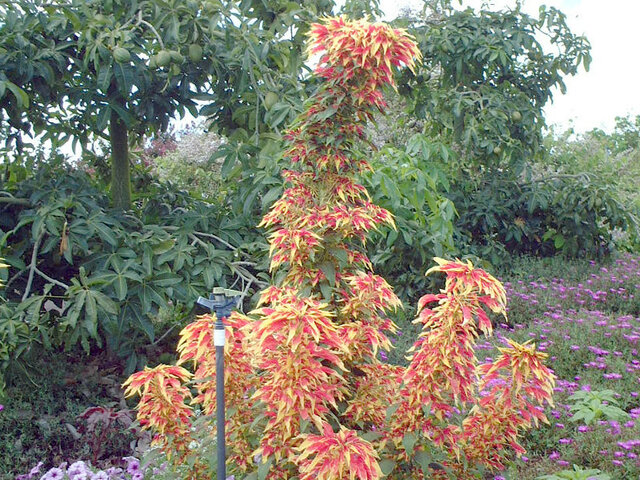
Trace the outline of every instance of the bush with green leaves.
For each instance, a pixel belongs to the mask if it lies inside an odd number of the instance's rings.
[[[36,342],[50,348],[60,345],[70,348],[80,344],[87,353],[93,346],[105,347],[111,352],[127,359],[127,371],[147,362],[145,350],[157,345],[189,312],[198,296],[207,294],[214,285],[239,288],[247,295],[263,283],[255,274],[262,269],[252,259],[260,257],[265,248],[260,242],[247,243],[246,239],[255,237],[236,219],[228,216],[223,207],[195,200],[184,192],[175,191],[162,184],[151,184],[146,192],[135,200],[136,210],[125,213],[109,210],[107,195],[93,184],[88,176],[71,168],[41,166],[35,175],[22,182],[6,187],[0,207],[0,242],[2,255],[10,268],[0,307],[0,359],[4,370]],[[178,314],[173,325],[158,325],[158,313],[168,307]]]
[[[605,473],[603,473],[598,469],[584,469],[580,466],[574,465],[572,470],[567,469],[554,474],[539,476],[536,480],[611,480],[611,476]]]
[[[569,402],[572,403],[570,409],[573,414],[570,419],[573,422],[582,422],[588,426],[601,419],[606,420],[624,421],[629,418],[629,414],[620,408],[615,391],[608,389],[599,391],[589,391],[581,390],[576,392],[569,397]]]
[[[442,165],[455,154],[446,145],[430,140],[426,135],[417,133],[410,137],[405,146],[388,146],[377,152],[373,162],[373,171],[365,177],[365,183],[375,203],[393,212],[396,228],[385,227],[373,235],[372,241],[368,246],[370,257],[380,272],[392,279],[395,291],[407,302],[413,303],[421,293],[433,282],[422,274],[434,256],[441,257],[454,252],[453,233],[456,210],[450,199],[444,196],[449,189],[449,181]]]
[[[526,181],[498,175],[488,178],[476,188],[467,190],[464,185],[459,184],[452,188],[451,198],[461,215],[457,223],[457,233],[459,240],[473,247],[473,253],[494,263],[504,263],[512,253],[545,256],[560,253],[568,257],[602,258],[616,248],[614,231],[625,231],[634,237],[638,235],[638,220],[633,211],[621,201],[614,186],[601,181],[594,174],[583,173],[575,175],[550,174]]]
[[[640,192],[637,187],[637,179],[640,175],[640,115],[634,122],[629,118],[617,117],[615,129],[610,134],[597,129],[577,136],[570,130],[560,134],[550,133],[545,140],[545,147],[549,154],[538,160],[534,166],[537,172],[544,174],[568,175],[580,176],[588,171],[592,178],[597,178],[600,185],[606,185],[609,196],[614,195],[623,207],[637,218],[640,214]],[[636,232],[624,232],[617,229],[615,239],[619,248],[633,250],[640,241]]]

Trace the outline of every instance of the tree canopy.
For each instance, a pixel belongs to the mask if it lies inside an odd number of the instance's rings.
[[[89,148],[92,140],[101,137],[110,141],[112,157],[112,193],[114,206],[125,210],[131,205],[128,145],[143,135],[166,129],[171,118],[189,113],[199,115],[198,100],[206,100],[206,113],[226,132],[248,127],[253,119],[255,130],[259,130],[260,112],[264,111],[268,92],[286,88],[300,73],[302,43],[305,25],[318,14],[327,13],[334,6],[330,0],[318,0],[301,4],[286,1],[152,0],[131,1],[63,0],[53,3],[41,0],[21,0],[0,3],[3,22],[0,26],[0,119],[9,126],[8,138],[20,153],[24,133],[62,142],[72,139],[75,147]]]
[[[524,13],[521,2],[516,2],[514,8],[496,11],[485,8],[457,10],[453,8],[450,1],[443,1],[420,17],[400,19],[418,38],[424,61],[421,69],[414,78],[408,75],[401,91],[409,98],[413,113],[426,121],[426,131],[449,142],[460,152],[466,166],[481,165],[486,169],[510,167],[513,173],[521,172],[525,165],[540,149],[545,121],[543,109],[552,98],[555,89],[565,93],[564,77],[577,74],[581,67],[588,69],[591,59],[589,42],[585,37],[574,34],[568,26],[565,15],[556,8],[541,7],[537,17]]]

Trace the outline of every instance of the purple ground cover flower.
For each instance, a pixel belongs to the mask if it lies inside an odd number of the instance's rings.
[[[64,478],[64,472],[60,468],[56,468],[54,467],[44,474],[41,478],[41,480],[60,480]]]

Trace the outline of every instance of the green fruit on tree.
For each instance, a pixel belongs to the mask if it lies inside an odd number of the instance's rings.
[[[161,50],[156,56],[156,62],[159,67],[164,67],[168,66],[171,62],[171,56],[170,52],[165,50]]]
[[[127,49],[120,47],[118,47],[114,49],[113,54],[114,59],[119,63],[125,63],[130,61],[131,57],[130,53]]]
[[[192,44],[190,45],[189,46],[188,53],[189,57],[192,62],[198,62],[202,60],[203,54],[203,50],[201,46],[197,44]]]
[[[180,52],[172,50],[170,52],[169,50],[171,61],[172,62],[178,64],[182,64],[184,61],[184,56],[180,54]]]
[[[513,121],[517,123],[521,121],[522,119],[522,114],[518,111],[516,110],[512,112],[511,117]]]
[[[265,108],[269,111],[278,100],[278,94],[272,91],[270,91],[265,95],[264,102]]]
[[[494,154],[500,156],[502,152],[502,148],[498,146],[496,146],[493,150],[493,152]]]
[[[148,65],[150,69],[157,69],[158,67],[157,63],[156,56],[151,56],[149,60],[149,64]]]

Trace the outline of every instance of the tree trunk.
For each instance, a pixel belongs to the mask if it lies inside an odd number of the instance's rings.
[[[121,210],[127,210],[131,208],[131,189],[130,168],[128,152],[128,135],[127,126],[112,108],[111,112],[109,129],[111,149],[111,166],[112,170],[111,181],[111,186],[112,204],[114,208]]]

